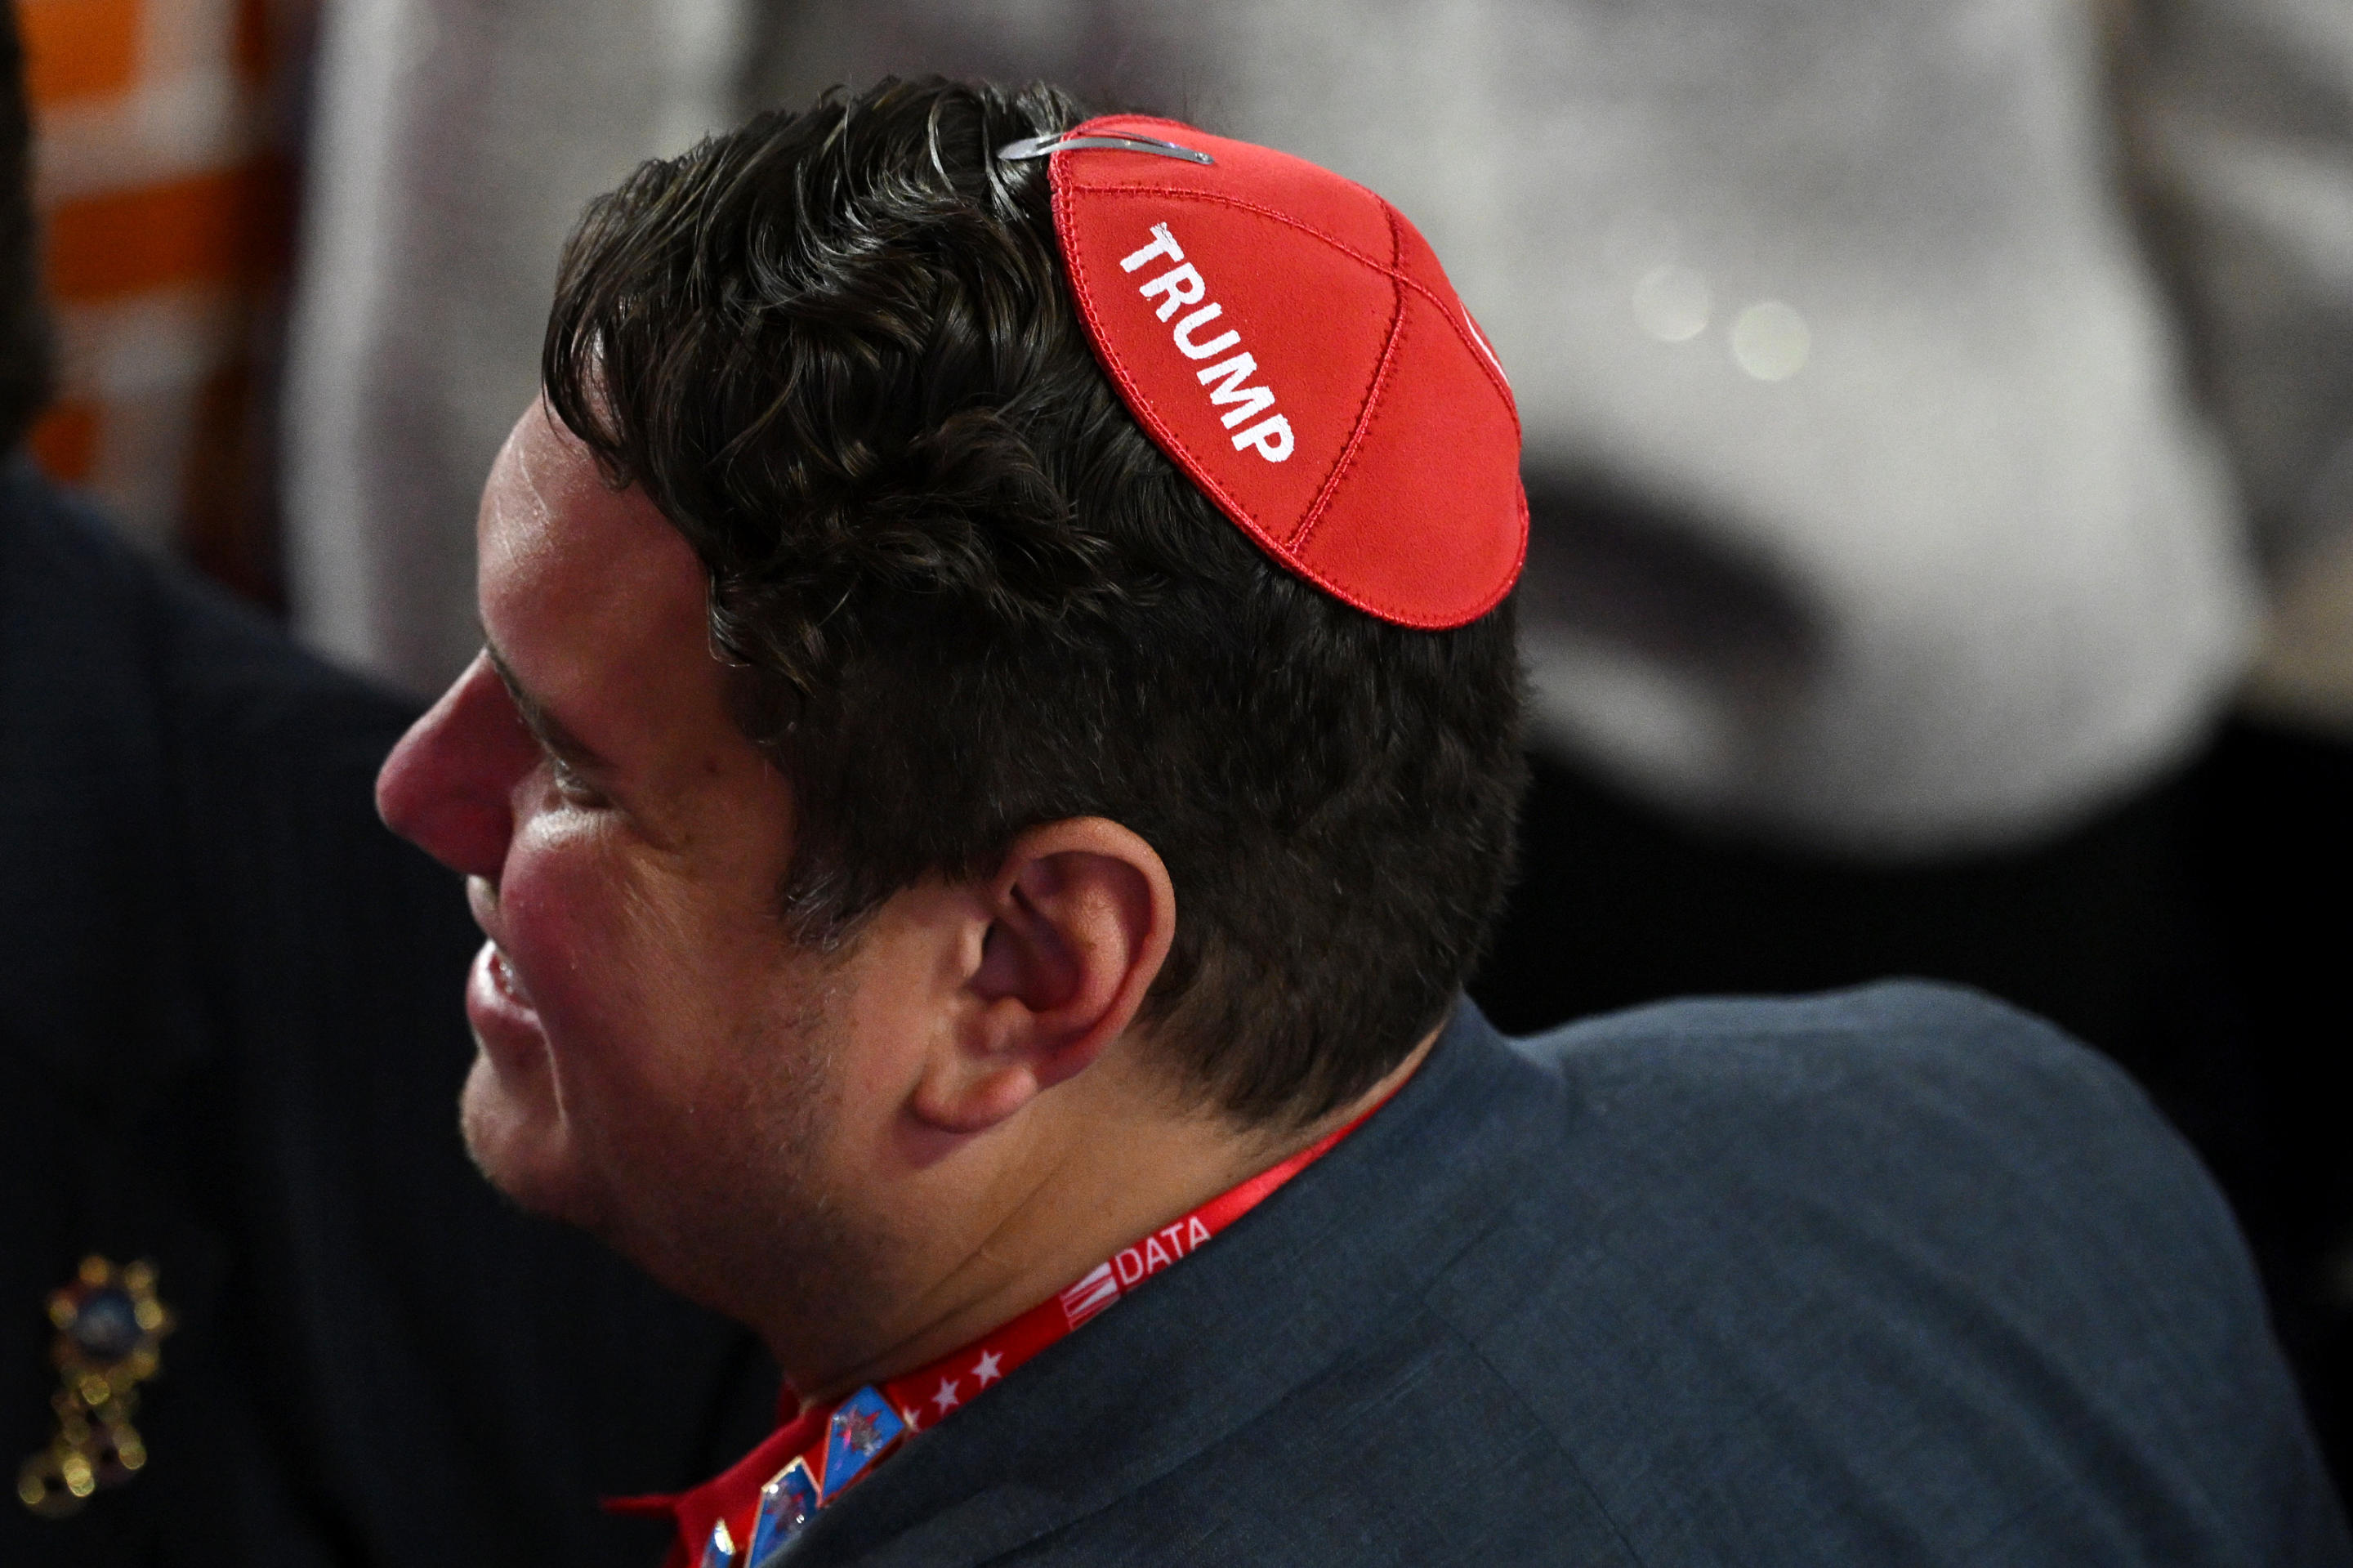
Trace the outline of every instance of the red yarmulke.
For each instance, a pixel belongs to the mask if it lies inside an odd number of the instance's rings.
[[[1014,157],[1050,148],[1053,209],[1060,251],[1094,349],[1139,423],[1219,507],[1284,567],[1381,620],[1428,630],[1459,626],[1486,612],[1508,592],[1524,557],[1527,524],[1516,413],[1504,374],[1422,237],[1373,192],[1297,158],[1159,119],[1119,114],[1004,150]],[[1167,153],[1072,143],[1103,138],[1141,140],[1208,156],[1205,164]]]

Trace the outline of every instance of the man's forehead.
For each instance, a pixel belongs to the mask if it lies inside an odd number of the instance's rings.
[[[543,592],[552,589],[632,588],[649,567],[661,578],[701,578],[701,567],[689,545],[638,487],[617,491],[607,482],[588,448],[547,412],[543,404],[534,404],[517,423],[499,456],[485,491],[478,527],[480,562],[487,591],[494,573]]]
[[[639,490],[615,491],[607,482],[589,449],[554,417],[543,401],[535,401],[518,419],[498,456],[485,492],[480,526],[480,544],[510,555],[552,548],[561,535],[596,532],[600,544],[626,546],[642,535],[647,545],[673,533]]]
[[[514,427],[486,486],[478,527],[481,611],[487,631],[525,679],[548,693],[622,656],[635,657],[660,645],[684,643],[705,659],[703,570],[691,547],[639,489],[611,489],[587,448],[535,402]]]

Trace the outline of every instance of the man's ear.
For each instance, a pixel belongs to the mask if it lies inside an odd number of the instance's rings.
[[[954,1044],[928,1065],[910,1104],[918,1118],[944,1131],[976,1133],[1008,1118],[1043,1091],[1085,1069],[1130,1025],[1167,955],[1176,926],[1174,886],[1156,852],[1133,831],[1103,818],[1077,818],[1039,826],[1018,836],[984,892],[988,923],[970,955]]]

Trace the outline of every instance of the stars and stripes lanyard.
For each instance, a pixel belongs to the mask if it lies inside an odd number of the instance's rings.
[[[1380,1107],[1377,1106],[1312,1145],[1119,1251],[1059,1293],[958,1351],[910,1373],[860,1388],[835,1404],[801,1410],[734,1467],[710,1481],[675,1497],[619,1498],[606,1505],[616,1512],[672,1516],[680,1532],[668,1568],[768,1568],[814,1515],[916,1433],[936,1424],[1161,1271],[1189,1255],[1337,1144]]]

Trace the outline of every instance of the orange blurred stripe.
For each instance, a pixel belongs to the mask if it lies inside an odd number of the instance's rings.
[[[142,0],[18,0],[18,21],[26,58],[26,88],[31,103],[39,108],[76,99],[116,95],[128,90],[136,77]]]
[[[46,216],[47,277],[52,298],[68,302],[102,302],[179,283],[247,281],[282,267],[290,227],[290,177],[283,164],[268,162],[132,190],[100,194],[61,203]]]
[[[51,479],[63,483],[79,483],[87,481],[95,467],[100,425],[100,411],[93,404],[77,400],[62,400],[53,405],[27,435],[27,443],[37,465]]]

